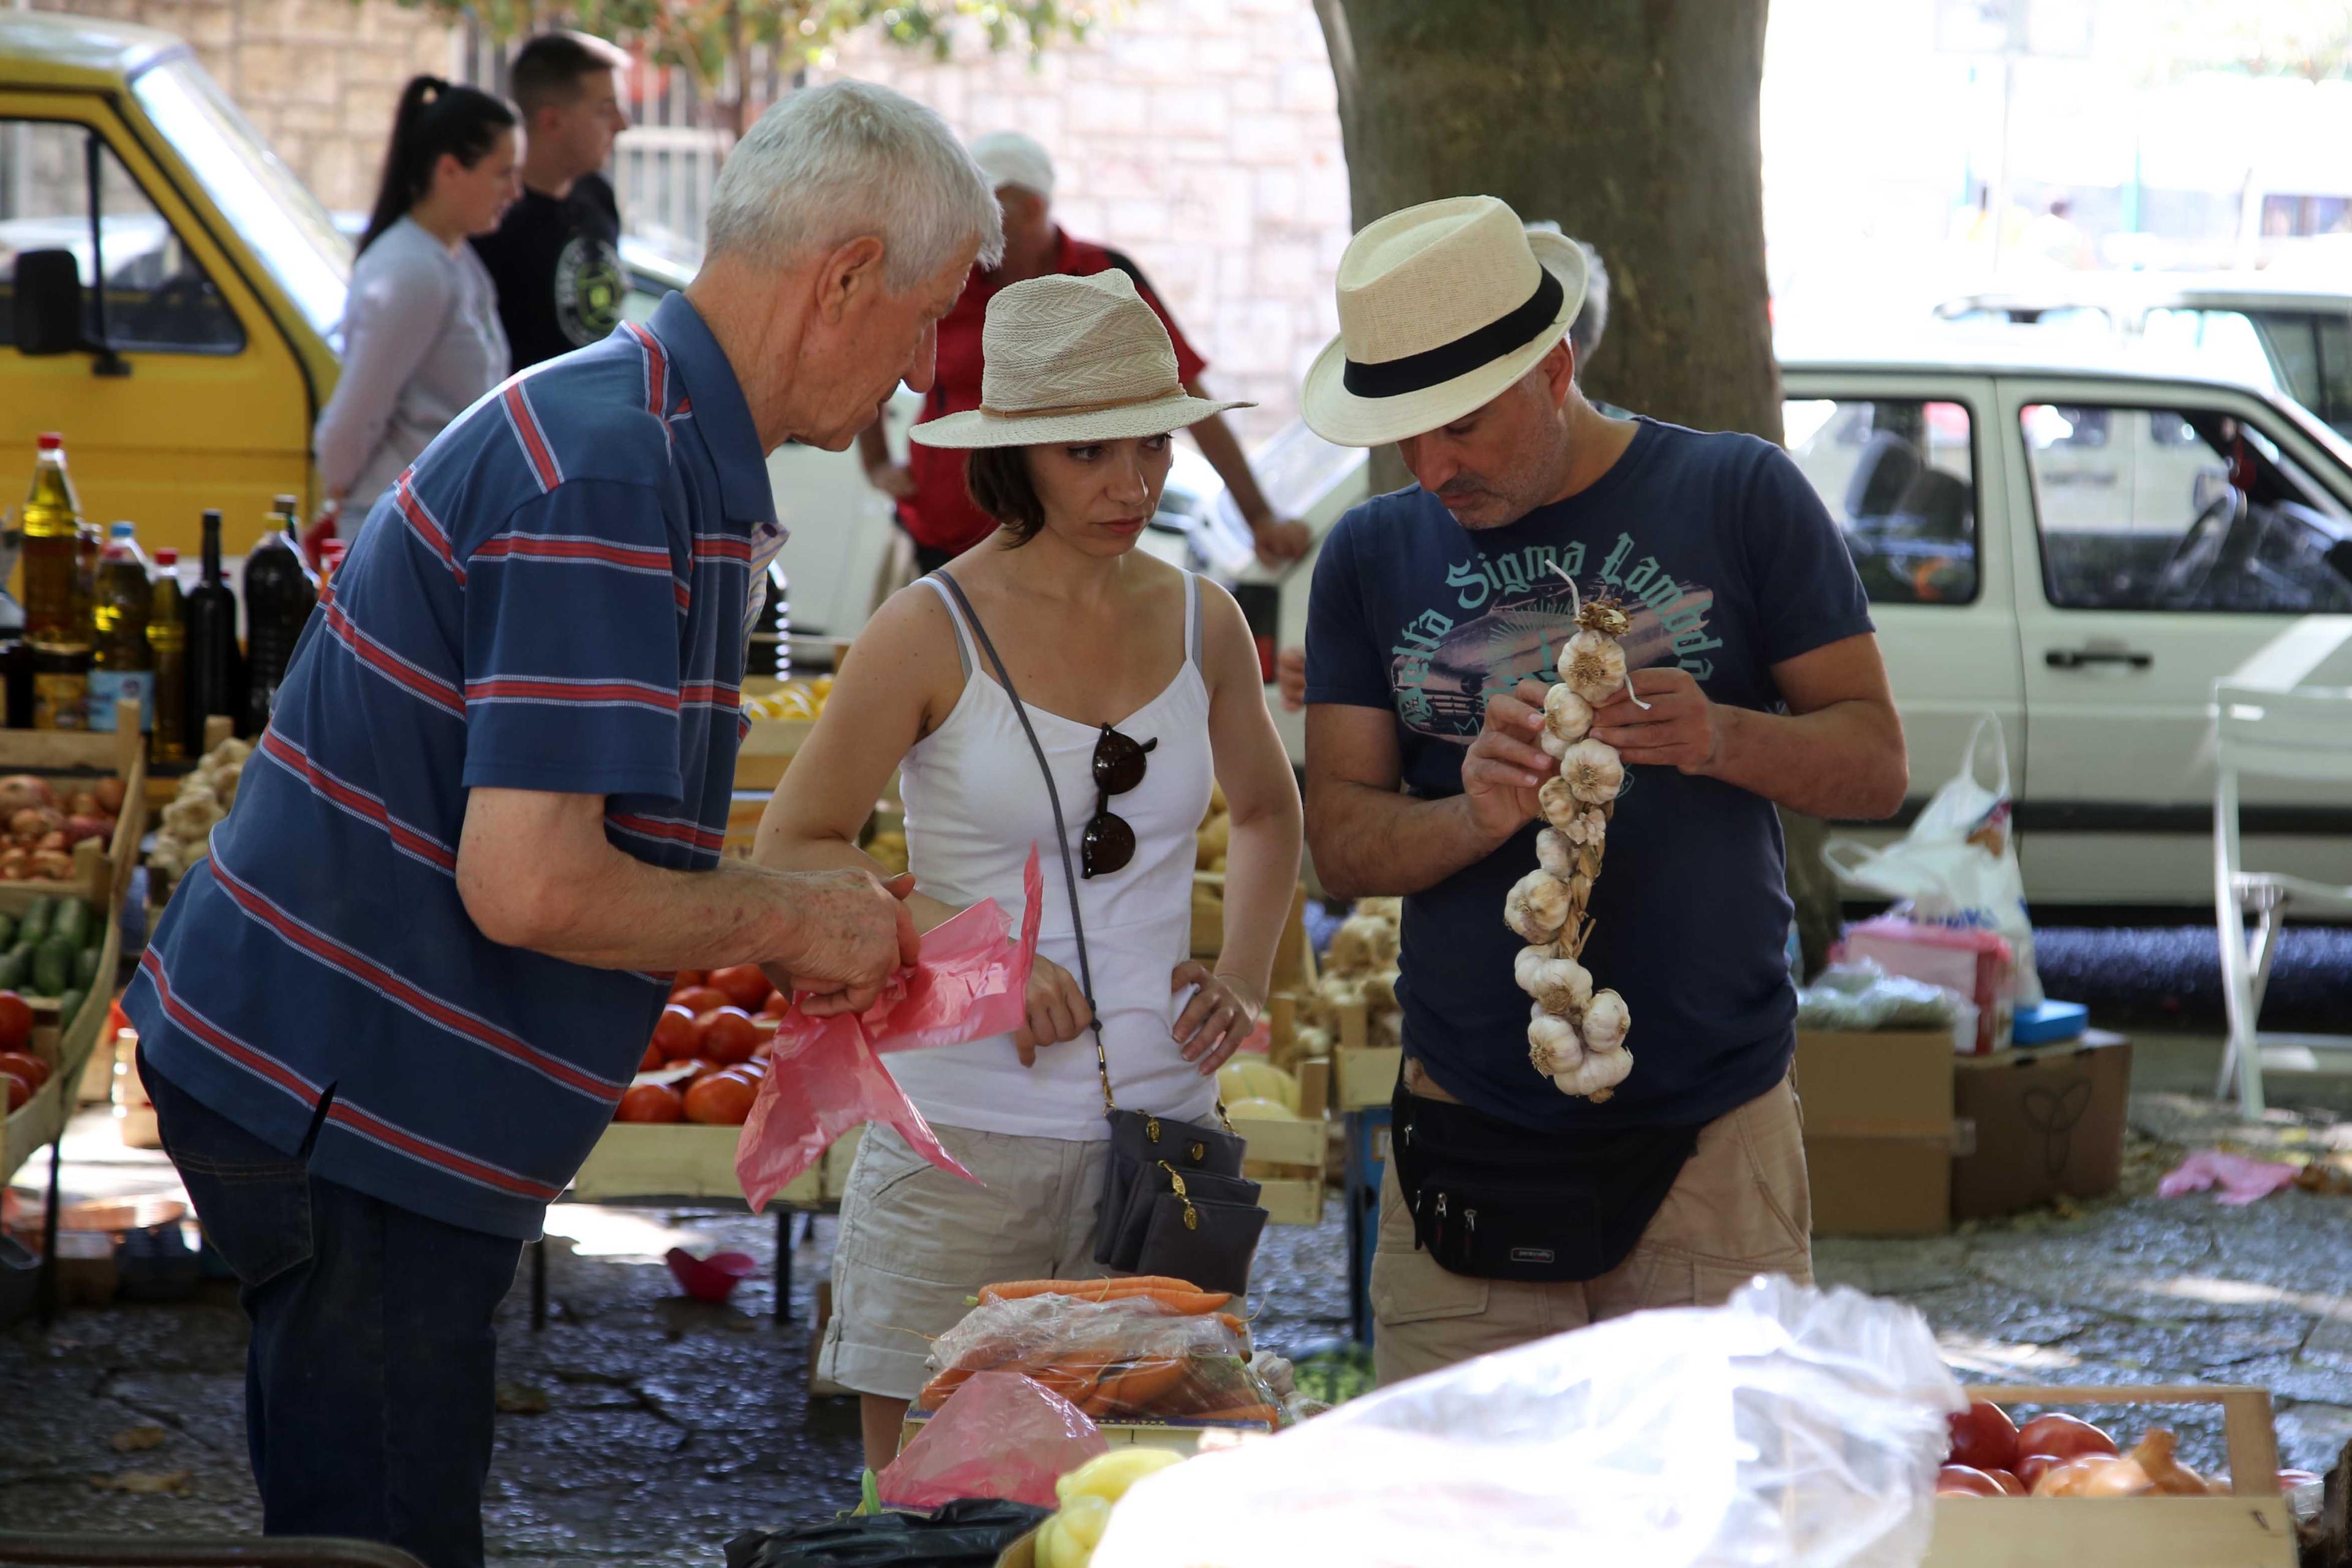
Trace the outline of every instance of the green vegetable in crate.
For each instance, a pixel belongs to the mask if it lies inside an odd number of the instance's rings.
[[[56,996],[71,988],[76,958],[80,945],[72,936],[54,933],[44,940],[35,951],[32,966],[32,987],[36,994]]]
[[[16,931],[16,945],[36,945],[49,933],[54,914],[56,900],[47,895],[40,895],[32,900]]]
[[[58,901],[50,928],[52,935],[70,938],[77,948],[88,942],[89,931],[99,924],[92,917],[91,906],[79,898],[65,898]]]
[[[0,952],[4,952],[15,945],[16,938],[17,921],[15,916],[0,913]]]
[[[84,947],[76,955],[73,973],[71,989],[85,992],[92,988],[97,980],[102,953],[100,947]]]
[[[19,947],[0,955],[0,991],[20,991],[27,985],[31,953],[29,949]]]
[[[60,1030],[69,1026],[82,1008],[87,994],[84,989],[68,989],[60,998],[59,1025]]]

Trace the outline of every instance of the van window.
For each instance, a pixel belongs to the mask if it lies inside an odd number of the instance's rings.
[[[2021,413],[2048,602],[2061,608],[2293,614],[2352,612],[2352,544],[2340,511],[2262,429],[2228,414],[2200,409],[2030,405]]]
[[[1808,399],[1784,403],[1784,426],[1789,452],[1818,492],[1844,537],[1870,600],[1882,604],[1958,605],[1973,602],[1979,589],[1970,416],[1958,402],[1881,399]]]
[[[98,268],[102,262],[106,335],[110,347],[126,351],[230,353],[242,350],[246,339],[236,317],[169,224],[97,132],[80,124],[53,121],[0,120],[0,292],[8,295],[6,310],[0,312],[0,342],[14,343],[14,257],[26,250],[63,249],[74,254],[86,294],[85,331],[95,337],[98,328]],[[91,157],[96,156],[97,215],[91,213]]]

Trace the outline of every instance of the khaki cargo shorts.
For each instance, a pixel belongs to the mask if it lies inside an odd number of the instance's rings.
[[[930,1341],[951,1328],[968,1310],[967,1299],[986,1284],[1036,1278],[1096,1279],[1112,1271],[1093,1262],[1094,1232],[1108,1143],[978,1131],[933,1124],[932,1131],[945,1149],[984,1184],[976,1185],[929,1164],[889,1127],[868,1126],[854,1160],[843,1198],[833,1264],[833,1313],[820,1347],[817,1377],[854,1393],[912,1399],[924,1384]]]
[[[1588,1281],[1548,1283],[1485,1280],[1452,1274],[1419,1247],[1391,1161],[1382,1181],[1380,1226],[1370,1280],[1378,1379],[1382,1386],[1493,1352],[1649,1308],[1720,1304],[1752,1275],[1778,1272],[1804,1284],[1811,1282],[1810,1194],[1794,1086],[1786,1081],[1707,1125],[1664,1201],[1626,1260],[1609,1273]]]

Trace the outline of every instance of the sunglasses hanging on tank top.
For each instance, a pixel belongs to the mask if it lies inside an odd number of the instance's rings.
[[[1104,1190],[1097,1218],[1095,1258],[1116,1270],[1181,1278],[1203,1289],[1243,1293],[1268,1213],[1258,1202],[1259,1184],[1242,1176],[1244,1146],[1218,1107],[1219,1127],[1155,1116],[1117,1105],[1108,1073],[1078,899],[1080,873],[1070,853],[1066,822],[1049,761],[1001,658],[961,585],[944,570],[933,574],[953,598],[1007,696],[1044,775],[1069,899],[1081,986],[1095,1020],[1090,1026],[1110,1136]],[[1086,879],[1114,874],[1131,861],[1137,847],[1132,827],[1108,810],[1113,797],[1139,786],[1156,740],[1141,743],[1104,725],[1092,757],[1092,775],[1101,799],[1080,846]]]

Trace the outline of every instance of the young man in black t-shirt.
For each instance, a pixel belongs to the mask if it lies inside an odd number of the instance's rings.
[[[601,174],[627,120],[618,98],[617,71],[625,62],[615,49],[568,34],[549,34],[532,39],[518,53],[510,70],[510,90],[526,121],[525,152],[520,173],[524,189],[494,234],[471,241],[498,286],[499,306],[516,372],[602,340],[618,324],[626,281],[618,253],[620,225],[613,191]]]

